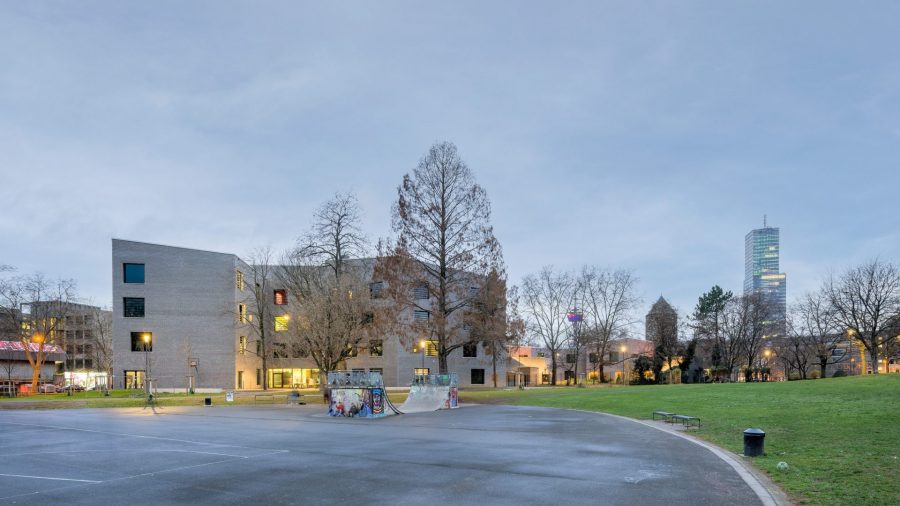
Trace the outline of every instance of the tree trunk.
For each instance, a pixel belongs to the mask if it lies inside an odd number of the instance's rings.
[[[878,347],[876,340],[873,340],[872,346],[870,350],[872,373],[876,375],[879,374],[878,367],[879,362]]]
[[[820,359],[820,378],[825,378],[826,376],[826,369],[828,358],[827,356],[821,356]]]
[[[604,365],[601,357],[598,367],[598,378],[601,384],[606,382],[605,378]]]
[[[448,374],[448,367],[447,354],[442,352],[439,356],[439,374]]]
[[[496,347],[495,344],[492,348],[492,376],[493,388],[497,389],[497,356]]]
[[[557,360],[554,352],[550,352],[552,353],[551,362],[551,368],[552,366],[551,375],[551,385],[556,387],[557,377]]]

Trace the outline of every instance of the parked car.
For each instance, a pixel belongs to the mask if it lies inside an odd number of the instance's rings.
[[[68,386],[67,385],[66,389],[69,389],[74,392],[80,392],[85,390],[85,387],[82,385],[76,384],[72,384]]]
[[[46,384],[41,384],[39,387],[39,392],[42,393],[57,393],[57,387],[55,384],[49,383],[44,383]]]

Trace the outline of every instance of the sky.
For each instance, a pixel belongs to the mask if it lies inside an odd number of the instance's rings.
[[[538,2],[44,2],[0,3],[0,264],[77,280],[81,296],[103,306],[111,303],[111,238],[117,238],[242,254],[260,246],[287,249],[309,226],[313,211],[337,192],[354,191],[361,202],[364,228],[373,239],[390,235],[390,214],[399,183],[435,141],[452,141],[492,200],[492,220],[513,284],[547,264],[570,270],[586,264],[633,270],[639,279],[640,318],[661,294],[686,315],[711,285],[742,291],[744,234],[764,221],[781,229],[782,270],[788,274],[788,300],[816,287],[827,274],[875,257],[900,263],[900,29],[900,3],[892,2]]]

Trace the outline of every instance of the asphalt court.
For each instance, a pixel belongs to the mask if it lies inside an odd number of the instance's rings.
[[[718,504],[760,504],[760,499],[734,470],[705,448],[646,426],[611,416],[553,409],[509,406],[468,406],[455,410],[394,416],[376,420],[328,418],[322,406],[252,406],[163,408],[156,413],[141,409],[97,409],[0,412],[0,503],[169,504],[173,503],[238,504],[261,502],[280,504],[533,504],[564,501],[573,504],[659,504],[684,501]]]

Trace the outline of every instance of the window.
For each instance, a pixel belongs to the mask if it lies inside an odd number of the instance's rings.
[[[125,379],[124,386],[125,389],[142,389],[144,386],[144,370],[125,370],[123,375]]]
[[[256,369],[256,382],[257,386],[259,386],[263,383],[261,381],[262,377],[261,373],[261,369]]]
[[[381,298],[381,296],[384,285],[383,281],[377,281],[379,282],[374,282],[369,285],[370,293],[370,297],[376,299]]]
[[[243,371],[238,371],[237,376],[237,388],[240,389],[244,389],[244,384]]]
[[[599,361],[599,354],[594,352],[590,352],[589,355],[589,362],[594,363],[598,363]]]
[[[382,375],[383,377],[383,368],[370,368],[369,371],[371,373],[377,373]]]
[[[262,356],[262,342],[258,340],[256,342],[256,355],[258,356]]]
[[[427,284],[421,284],[414,287],[413,291],[413,295],[414,299],[419,300],[427,300],[429,297],[429,290]]]
[[[247,323],[250,321],[248,316],[246,304],[240,303],[238,305],[238,318],[240,323]]]
[[[235,278],[236,286],[237,290],[242,291],[244,290],[244,277],[243,273],[239,270],[236,270],[235,273],[236,273]]]
[[[571,364],[572,364],[576,363],[577,359],[577,355],[573,353],[568,353],[570,354],[566,354],[566,363]]]
[[[278,332],[288,331],[289,315],[281,315],[279,316],[275,316],[274,321],[274,331]]]
[[[153,351],[153,336],[151,332],[131,332],[131,352],[142,352],[146,351],[151,352]]]
[[[92,330],[88,329],[87,329],[83,331],[84,340],[85,339],[91,339],[93,338],[93,334]]]
[[[476,385],[484,385],[484,369],[471,369],[471,384]]]
[[[477,357],[477,343],[469,343],[463,345],[463,357]]]
[[[92,315],[89,314],[84,316],[84,324],[87,325],[91,325],[93,322],[93,315]]]
[[[274,292],[274,297],[273,297],[275,305],[287,305],[287,291],[284,289],[275,289]]]
[[[139,317],[145,317],[145,298],[137,298],[125,297],[123,299],[124,317],[128,318]]]
[[[426,353],[425,351],[426,356],[433,357],[438,355],[437,343],[434,341],[426,341]]]
[[[124,283],[144,284],[145,280],[145,264],[131,263],[123,263],[123,273]]]
[[[383,340],[369,340],[369,355],[372,356],[379,356],[377,357],[383,356]]]
[[[363,373],[366,372],[365,368],[353,368],[352,367],[351,372],[359,373]]]
[[[246,351],[247,343],[247,337],[245,336],[240,336],[239,339],[239,354],[244,355]]]
[[[841,348],[834,348],[836,349],[832,349],[831,357],[835,358],[839,358],[844,356],[846,351],[845,349]]]
[[[470,298],[476,297],[478,295],[479,291],[479,287],[475,286],[470,286],[468,290],[468,294]]]
[[[274,343],[273,348],[273,358],[288,358],[287,348],[285,343]]]
[[[417,376],[428,375],[429,373],[429,368],[415,368],[413,373]]]
[[[545,358],[546,356],[545,352],[541,351],[540,351],[536,353],[536,357],[541,358]]]
[[[358,351],[359,351],[357,346],[350,346],[348,350],[348,357],[357,357],[358,355]]]
[[[303,346],[299,343],[292,343],[291,350],[292,358],[304,358],[308,356]]]
[[[429,311],[423,310],[414,310],[413,313],[413,319],[416,321],[425,321],[429,320],[430,315]]]

